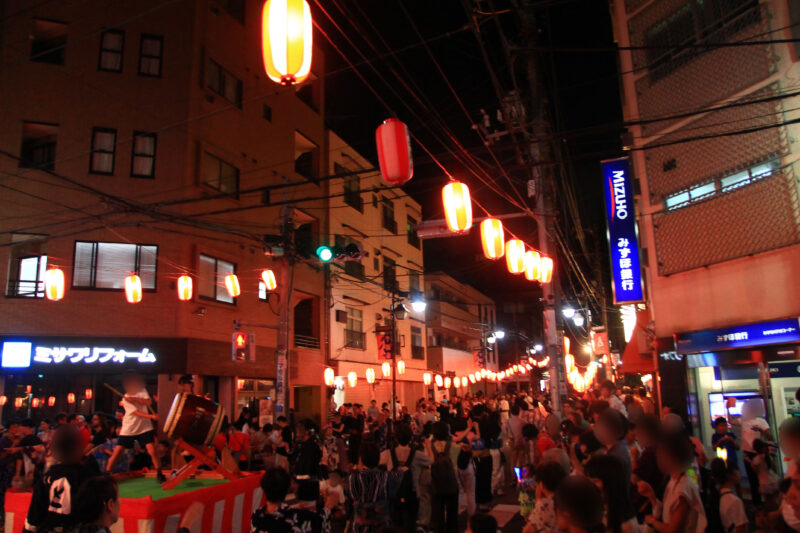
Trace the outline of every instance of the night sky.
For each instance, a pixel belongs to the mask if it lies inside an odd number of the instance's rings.
[[[375,162],[374,130],[384,118],[394,115],[401,119],[453,176],[469,184],[473,197],[494,214],[516,212],[515,208],[478,181],[456,157],[451,135],[502,184],[493,159],[470,124],[481,121],[480,108],[493,117],[500,105],[475,35],[469,28],[467,14],[461,0],[415,0],[402,3],[470,115],[466,115],[445,82],[397,0],[366,2],[336,0],[320,4],[352,41],[348,42],[315,1],[311,3],[317,22],[380,96],[376,96],[321,34],[318,39],[326,53],[326,95],[326,115],[328,126],[364,155]],[[599,160],[621,155],[620,143],[621,121],[616,53],[606,51],[613,43],[608,4],[602,1],[542,0],[536,14],[540,29],[538,45],[548,49],[540,58],[551,93],[557,134],[566,149],[570,174],[582,215],[583,226],[590,234],[590,252],[601,251],[603,257],[578,257],[590,277],[607,286],[606,274],[598,275],[597,264],[608,270]],[[425,241],[426,271],[444,270],[460,280],[472,284],[489,295],[531,293],[531,283],[507,272],[504,264],[483,259],[477,230],[472,235]],[[445,173],[413,142],[415,174],[405,191],[422,204],[425,219],[442,218],[440,189],[446,182]],[[485,47],[504,92],[512,88],[511,77],[494,18],[478,14]],[[533,246],[537,246],[535,221],[524,219],[508,223],[512,232]],[[521,42],[516,18],[511,14],[495,15],[511,45]],[[513,144],[502,141],[491,149],[507,169],[515,165]],[[525,57],[514,60],[518,78],[524,71]],[[571,51],[564,48],[600,48],[604,51]],[[498,12],[508,7],[506,2],[492,2]],[[567,279],[561,285],[570,293]],[[474,216],[484,215],[477,207]]]

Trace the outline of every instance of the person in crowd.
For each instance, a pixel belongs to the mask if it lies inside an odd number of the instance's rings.
[[[420,515],[424,515],[424,525],[429,524],[430,508],[430,494],[423,490],[421,486],[421,478],[423,471],[429,469],[431,461],[427,454],[412,445],[413,433],[411,426],[407,423],[401,422],[395,428],[395,438],[397,445],[381,452],[381,464],[386,466],[389,471],[404,469],[404,474],[400,479],[393,509],[395,518],[393,522],[405,530],[413,531],[418,524],[423,523]],[[419,510],[424,498],[426,508],[423,513]]]
[[[740,420],[741,428],[741,447],[744,457],[744,463],[753,504],[759,506],[762,502],[762,494],[760,487],[758,474],[752,466],[752,461],[757,453],[753,445],[755,440],[771,441],[772,437],[769,424],[761,415],[763,408],[762,400],[752,399],[746,401],[742,407],[742,415]]]
[[[598,487],[585,477],[577,475],[568,477],[559,485],[555,495],[555,505],[558,530],[568,533],[605,533],[605,527],[603,523],[604,509],[602,493]]]
[[[51,451],[56,462],[35,484],[24,527],[25,533],[35,533],[39,531],[68,531],[79,523],[72,505],[76,500],[78,490],[82,483],[89,478],[98,475],[99,471],[94,463],[87,463],[85,459],[83,441],[80,431],[75,425],[66,424],[59,427],[54,433],[51,445]]]
[[[644,482],[639,482],[637,488],[640,494],[650,500],[654,513],[645,517],[645,522],[658,533],[704,533],[707,522],[704,509],[697,484],[687,473],[694,458],[694,452],[692,444],[685,432],[672,430],[662,435],[657,446],[657,459],[660,470],[669,478],[662,501],[657,498],[653,487]]]
[[[370,405],[367,409],[367,418],[374,420],[376,419],[379,412],[379,410],[377,406],[377,403],[375,399],[370,400]]]
[[[623,468],[622,472],[626,479],[630,479],[632,470],[632,466],[630,452],[626,443],[625,439],[628,423],[624,415],[611,407],[599,415],[597,422],[594,427],[594,433],[598,440],[605,448],[607,454],[617,457],[620,461]]]
[[[49,418],[45,418],[40,421],[37,432],[37,436],[42,442],[45,446],[49,446],[50,441],[52,437],[53,429],[53,421]]]
[[[391,523],[391,502],[397,489],[401,476],[405,473],[403,469],[399,468],[391,472],[379,469],[380,453],[376,444],[372,439],[368,438],[360,442],[359,461],[358,469],[349,475],[347,485],[347,491],[353,503],[353,514],[352,533],[377,533],[381,531]]]
[[[604,522],[608,533],[638,533],[640,529],[636,516],[636,512],[631,500],[630,476],[621,474],[625,471],[625,464],[617,455],[609,453],[591,458],[584,467],[584,475],[599,487],[603,492],[605,507],[605,515]]]
[[[157,475],[158,483],[166,483],[166,478],[161,471],[159,459],[155,451],[155,433],[151,421],[158,421],[158,416],[147,411],[152,402],[146,389],[144,379],[138,373],[127,373],[123,378],[123,387],[125,394],[122,400],[122,405],[124,409],[124,415],[118,441],[106,466],[106,472],[113,472],[115,463],[125,449],[132,449],[137,441],[140,446],[144,446],[150,456]]]
[[[342,473],[337,470],[332,470],[328,472],[328,478],[320,482],[320,492],[323,498],[326,499],[334,493],[337,497],[337,503],[332,509],[332,516],[336,517],[344,514],[346,501],[345,493],[342,478]]]
[[[261,487],[265,495],[266,503],[254,512],[251,519],[251,533],[289,533],[302,532],[317,533],[329,530],[331,509],[335,506],[338,499],[337,495],[330,493],[326,499],[322,512],[316,512],[304,506],[300,507],[291,507],[284,501],[291,485],[291,479],[287,471],[279,467],[272,467],[265,472],[261,480]]]
[[[508,460],[512,468],[521,466],[526,463],[526,442],[522,430],[524,423],[520,417],[520,410],[519,406],[515,405],[510,408],[510,416],[506,415],[504,427],[504,437],[507,442],[510,453]],[[504,419],[502,408],[502,402],[509,403],[504,398],[500,403],[500,414],[501,424]]]
[[[522,533],[558,533],[556,517],[554,497],[558,488],[569,473],[557,462],[545,462],[535,469],[536,489],[536,494],[534,507],[528,517]]]
[[[722,528],[725,533],[746,533],[748,529],[748,520],[743,502],[736,492],[736,488],[739,484],[740,476],[738,465],[720,458],[716,458],[711,461],[710,467],[713,478],[718,488],[719,514]]]
[[[734,464],[738,464],[738,456],[739,444],[735,434],[729,430],[729,426],[725,417],[718,417],[714,420],[713,425],[715,432],[712,436],[711,442],[714,449],[722,449],[726,452],[727,460]]]
[[[639,397],[639,402],[642,408],[643,414],[648,415],[655,415],[655,406],[652,400],[647,394],[647,390],[643,385],[637,389],[637,393]]]
[[[67,416],[67,423],[75,425],[80,431],[85,451],[90,448],[92,435],[90,428],[88,427],[84,415],[73,413]]]
[[[552,413],[544,420],[544,430],[539,433],[536,445],[536,457],[539,458],[548,450],[559,446],[561,431],[561,422],[559,418],[556,414]]]
[[[277,427],[273,430],[278,433],[271,438],[275,452],[275,457],[276,465],[281,467],[288,471],[289,467],[288,457],[293,444],[293,431],[285,416],[281,415],[277,419]]]
[[[77,493],[75,504],[75,513],[78,524],[77,533],[110,533],[110,528],[118,521],[120,512],[120,502],[117,481],[111,476],[106,474],[89,478],[82,484]]]
[[[187,394],[194,394],[194,380],[192,375],[186,374],[180,377],[178,381],[178,388],[177,392]]]
[[[750,460],[751,467],[757,473],[758,481],[759,491],[768,508],[772,509],[776,506],[777,500],[779,477],[775,471],[775,466],[769,443],[756,438],[753,442],[753,447],[755,454]]]
[[[458,529],[458,519],[459,487],[456,474],[456,466],[460,452],[459,446],[452,446],[449,426],[446,422],[440,421],[433,424],[431,437],[426,440],[426,450],[432,462],[431,467],[431,506],[432,510],[431,525],[434,533],[455,533]]]
[[[319,475],[323,454],[317,442],[316,435],[316,428],[314,422],[309,419],[299,421],[296,425],[296,445],[291,455],[295,475],[314,477]]]
[[[607,402],[611,408],[617,410],[623,415],[627,417],[627,410],[621,399],[617,396],[613,382],[607,380],[602,383],[600,387],[601,399]]]

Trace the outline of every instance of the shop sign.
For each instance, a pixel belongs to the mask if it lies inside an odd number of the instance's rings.
[[[77,365],[81,364],[94,365],[106,365],[123,364],[130,361],[146,364],[156,363],[156,354],[146,347],[136,351],[132,351],[106,346],[41,346],[25,341],[3,341],[2,346],[1,364],[2,368],[29,368],[32,364],[41,365]]]
[[[792,318],[724,328],[676,334],[675,339],[676,350],[680,353],[698,353],[729,349],[800,342],[800,319]]]
[[[615,304],[619,305],[642,302],[644,300],[636,218],[635,214],[633,189],[628,158],[602,161],[602,165],[606,203],[607,236],[610,249],[612,280],[612,288]]]

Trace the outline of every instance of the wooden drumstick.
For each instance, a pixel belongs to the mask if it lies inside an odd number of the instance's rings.
[[[124,399],[125,395],[121,392],[109,384],[104,382],[104,386],[119,396]],[[150,414],[152,414],[156,415],[155,411],[153,410],[149,404],[145,404],[145,406]]]

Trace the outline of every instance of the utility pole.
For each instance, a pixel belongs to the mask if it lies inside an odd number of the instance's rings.
[[[554,179],[552,167],[536,163],[553,161],[553,150],[547,140],[552,133],[549,123],[544,85],[542,79],[538,74],[538,68],[535,53],[537,31],[534,2],[530,0],[522,0],[520,14],[522,27],[523,49],[531,50],[527,56],[527,75],[530,93],[530,106],[532,122],[532,131],[525,129],[529,139],[530,158],[533,165],[531,178],[536,184],[536,206],[539,247],[544,256],[555,257],[555,249],[551,250],[550,236],[553,222]],[[566,386],[564,360],[557,333],[557,317],[558,299],[555,288],[558,279],[554,272],[553,282],[542,285],[542,291],[545,353],[549,358],[550,391],[552,409],[561,414],[563,400],[566,396]]]
[[[276,354],[276,416],[286,416],[288,411],[289,397],[288,363],[290,343],[291,305],[293,290],[293,273],[295,260],[294,255],[292,211],[293,207],[286,201],[282,208],[281,234],[284,247],[284,253],[282,257],[279,287],[282,295],[279,304],[279,319]],[[284,201],[288,200],[288,188],[284,188]],[[284,182],[288,183],[288,178],[284,177]]]

